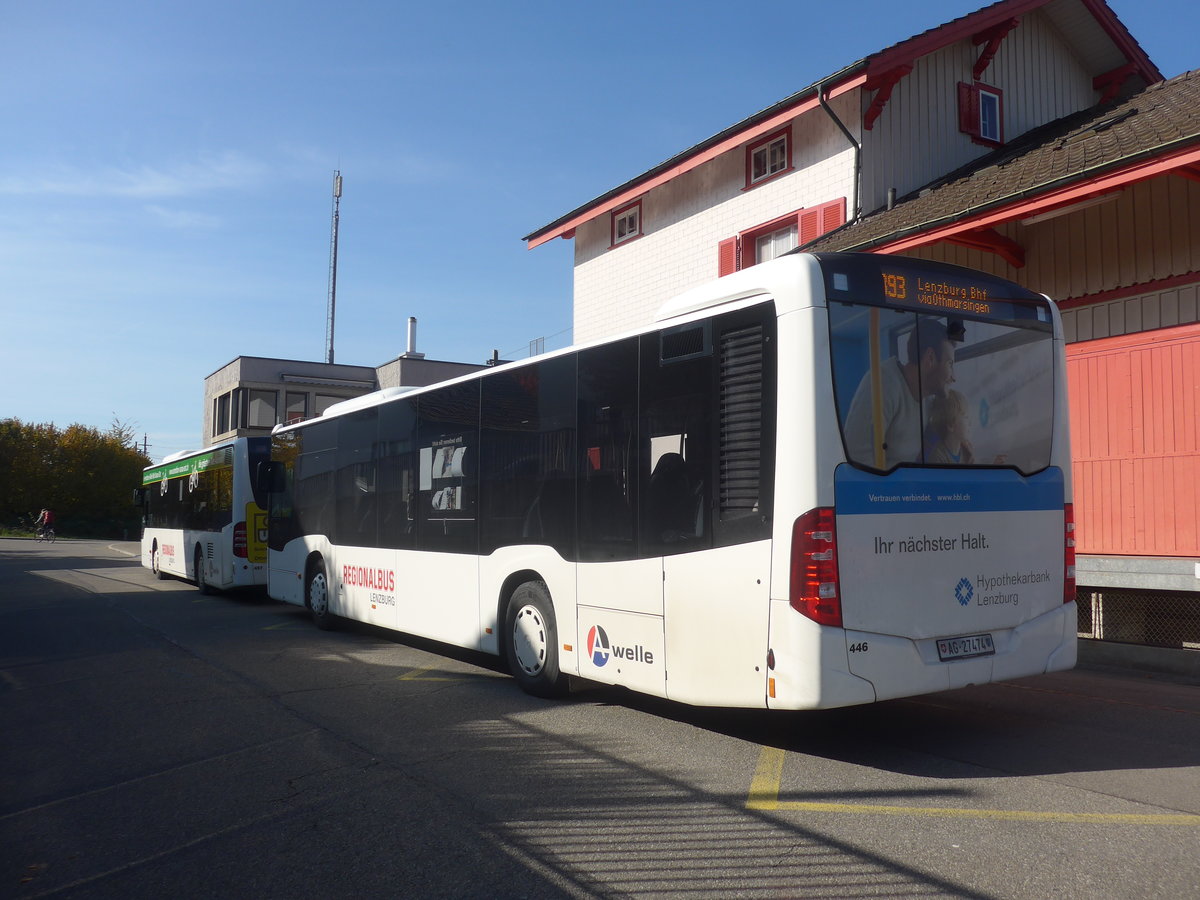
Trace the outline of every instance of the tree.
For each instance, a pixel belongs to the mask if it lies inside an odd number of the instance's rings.
[[[142,469],[150,462],[138,449],[133,427],[115,418],[112,427],[103,433],[92,427],[75,424],[62,431],[52,424],[25,424],[16,419],[0,420],[0,456],[7,464],[0,467],[0,523],[11,528],[43,507],[54,508],[61,533],[85,536],[120,537],[137,530],[138,512],[132,501],[133,490],[140,485]]]

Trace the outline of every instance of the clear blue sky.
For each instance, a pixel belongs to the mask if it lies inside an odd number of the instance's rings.
[[[114,416],[148,434],[152,457],[200,445],[204,377],[239,355],[324,359],[333,171],[342,170],[336,361],[376,366],[403,353],[407,316],[419,318],[418,348],[432,358],[482,362],[495,348],[511,358],[526,355],[529,341],[543,335],[548,349],[570,342],[572,245],[560,240],[528,252],[520,237],[746,116],[876,50],[986,5],[979,0],[775,4],[769,25],[755,25],[749,5],[724,2],[520,2],[332,2],[0,0],[0,327],[0,417],[107,428]],[[1111,5],[1167,77],[1198,66],[1196,0],[1111,0]]]

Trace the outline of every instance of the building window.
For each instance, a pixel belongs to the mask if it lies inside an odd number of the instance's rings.
[[[269,428],[274,426],[277,422],[276,410],[278,397],[278,391],[258,390],[250,389],[248,393],[248,405],[246,425],[253,428]]]
[[[755,241],[755,263],[767,262],[797,247],[799,229],[797,223],[793,223],[783,228],[757,237]]]
[[[980,89],[979,96],[980,138],[998,143],[1002,142],[1001,129],[1001,98],[999,93],[988,90]]]
[[[307,393],[301,392],[292,392],[288,391],[286,395],[285,422],[289,424],[302,421],[307,418],[308,397]]]
[[[612,247],[642,235],[641,221],[641,200],[612,212]]]
[[[959,82],[959,127],[961,131],[971,136],[974,142],[990,146],[999,146],[1004,142],[1003,131],[1003,92],[996,88],[976,82],[971,84]]]
[[[718,275],[722,276],[778,257],[798,247],[802,247],[846,223],[846,198],[839,198],[824,204],[792,213],[742,232],[718,243]]]
[[[314,416],[320,416],[332,405],[348,398],[328,395],[318,393],[315,397],[315,403],[313,412]]]
[[[231,393],[226,393],[217,398],[216,403],[216,414],[214,424],[214,435],[222,434],[230,430],[230,417]]]
[[[791,152],[788,130],[785,129],[747,147],[746,174],[746,186],[751,187],[771,179],[792,169]]]

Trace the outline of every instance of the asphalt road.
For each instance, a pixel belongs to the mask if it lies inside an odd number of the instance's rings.
[[[303,611],[253,595],[203,597],[188,583],[156,580],[133,559],[137,544],[0,542],[0,897],[830,897],[1146,898],[1200,896],[1200,687],[1142,675],[1084,670],[849,710],[796,714],[697,710],[590,685],[557,702],[528,698],[488,658],[352,624],[331,634],[313,629]]]

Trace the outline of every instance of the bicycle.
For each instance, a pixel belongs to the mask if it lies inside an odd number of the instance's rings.
[[[44,526],[37,529],[35,533],[35,541],[39,542],[44,541],[52,543],[56,541],[56,534],[53,526]]]

